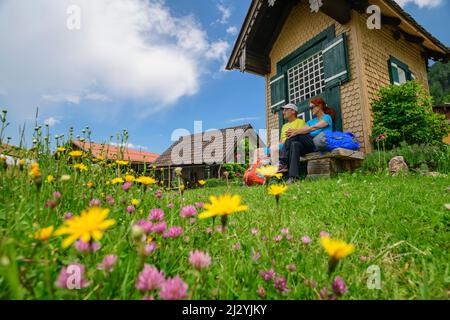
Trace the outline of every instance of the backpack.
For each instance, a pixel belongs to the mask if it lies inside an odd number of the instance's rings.
[[[255,171],[263,165],[259,159],[257,162],[251,165],[250,166],[245,172],[243,178],[244,182],[246,186],[251,186],[257,184],[263,185],[265,182],[265,177]]]
[[[353,133],[349,132],[322,132],[314,138],[314,142],[318,151],[331,151],[335,149],[340,148],[351,150],[359,150],[360,146],[360,143]]]
[[[351,150],[359,150],[360,146],[360,143],[353,133],[349,132],[325,132],[326,139],[327,143],[327,151],[331,151],[335,149],[340,148]]]

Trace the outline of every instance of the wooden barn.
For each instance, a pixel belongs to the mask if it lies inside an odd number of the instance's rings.
[[[224,164],[231,163],[244,163],[246,159],[253,157],[254,148],[264,147],[265,145],[256,132],[250,124],[199,133],[181,137],[168,148],[153,164],[157,169],[158,179],[163,180],[167,183],[174,180],[176,167],[182,167],[183,181],[188,181],[193,184],[200,180],[215,178],[221,178],[224,171]],[[249,148],[241,148],[246,140]]]

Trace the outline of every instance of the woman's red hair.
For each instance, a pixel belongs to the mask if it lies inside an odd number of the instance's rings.
[[[311,98],[310,103],[316,106],[318,106],[322,109],[324,113],[330,115],[334,123],[335,121],[336,114],[335,110],[327,106],[327,105],[323,98],[319,97],[313,99],[312,100]]]

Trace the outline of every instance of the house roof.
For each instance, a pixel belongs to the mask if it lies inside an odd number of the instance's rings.
[[[28,150],[26,149],[4,143],[0,145],[0,154],[2,154],[17,158],[24,157],[28,157],[33,150],[33,149]]]
[[[253,131],[254,135],[259,141],[260,146],[262,142],[250,124],[246,124],[244,125],[237,126],[211,131],[210,131],[188,136],[180,137],[178,141],[175,142],[165,151],[161,155],[153,164],[157,167],[182,166],[182,165],[174,163],[172,159],[172,154],[175,148],[187,138],[190,137],[191,141],[191,152],[188,163],[184,163],[183,165],[189,165],[196,164],[194,160],[197,159],[204,159],[202,156],[202,150],[214,143],[215,139],[209,138],[219,131],[223,138],[222,150],[223,154],[223,163],[225,163],[228,155],[234,150],[234,145],[227,144],[227,137],[226,139],[227,130],[242,130],[242,135],[237,138],[238,142],[245,136],[249,134],[249,130]],[[202,143],[202,147],[201,149],[194,145],[196,138],[201,138]],[[208,137],[204,136],[208,133]]]
[[[134,163],[153,163],[159,156],[159,154],[152,153],[128,148],[123,148],[122,151],[120,147],[113,146],[108,144],[100,144],[92,142],[73,141],[73,145],[82,150],[86,151],[91,151],[94,157],[98,158],[101,157],[111,160],[122,159]],[[123,151],[123,159],[121,155]]]
[[[276,0],[272,7],[269,0],[252,0],[246,16],[226,67],[226,70],[241,69],[241,59],[245,61],[245,71],[261,75],[270,74],[270,64],[269,53],[293,7],[303,0]],[[444,62],[450,61],[450,49],[431,34],[393,0],[337,0],[323,0],[323,6],[319,9],[343,25],[351,20],[351,9],[364,13],[369,4],[376,4],[380,6],[382,13],[382,23],[393,26],[394,30],[408,41],[414,42],[421,46],[426,58]]]

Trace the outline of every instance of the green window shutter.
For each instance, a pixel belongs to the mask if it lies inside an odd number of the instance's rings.
[[[391,56],[389,60],[388,61],[388,65],[391,84],[400,85],[405,81],[415,80],[415,77],[409,69],[408,65],[407,65],[399,60]],[[402,77],[400,77],[400,72],[402,75]]]
[[[330,41],[323,44],[322,54],[323,54],[324,67],[324,71],[325,89],[331,88],[342,84],[350,79],[348,58],[347,39],[346,34],[342,34]]]
[[[270,108],[272,113],[278,112],[281,108],[283,106],[287,103],[287,91],[286,93],[287,88],[286,84],[287,80],[287,77],[285,73],[281,73],[270,79],[270,93],[271,99]]]
[[[400,84],[399,79],[398,67],[394,62],[390,61],[389,64],[389,69],[391,84],[395,84],[398,85]]]

